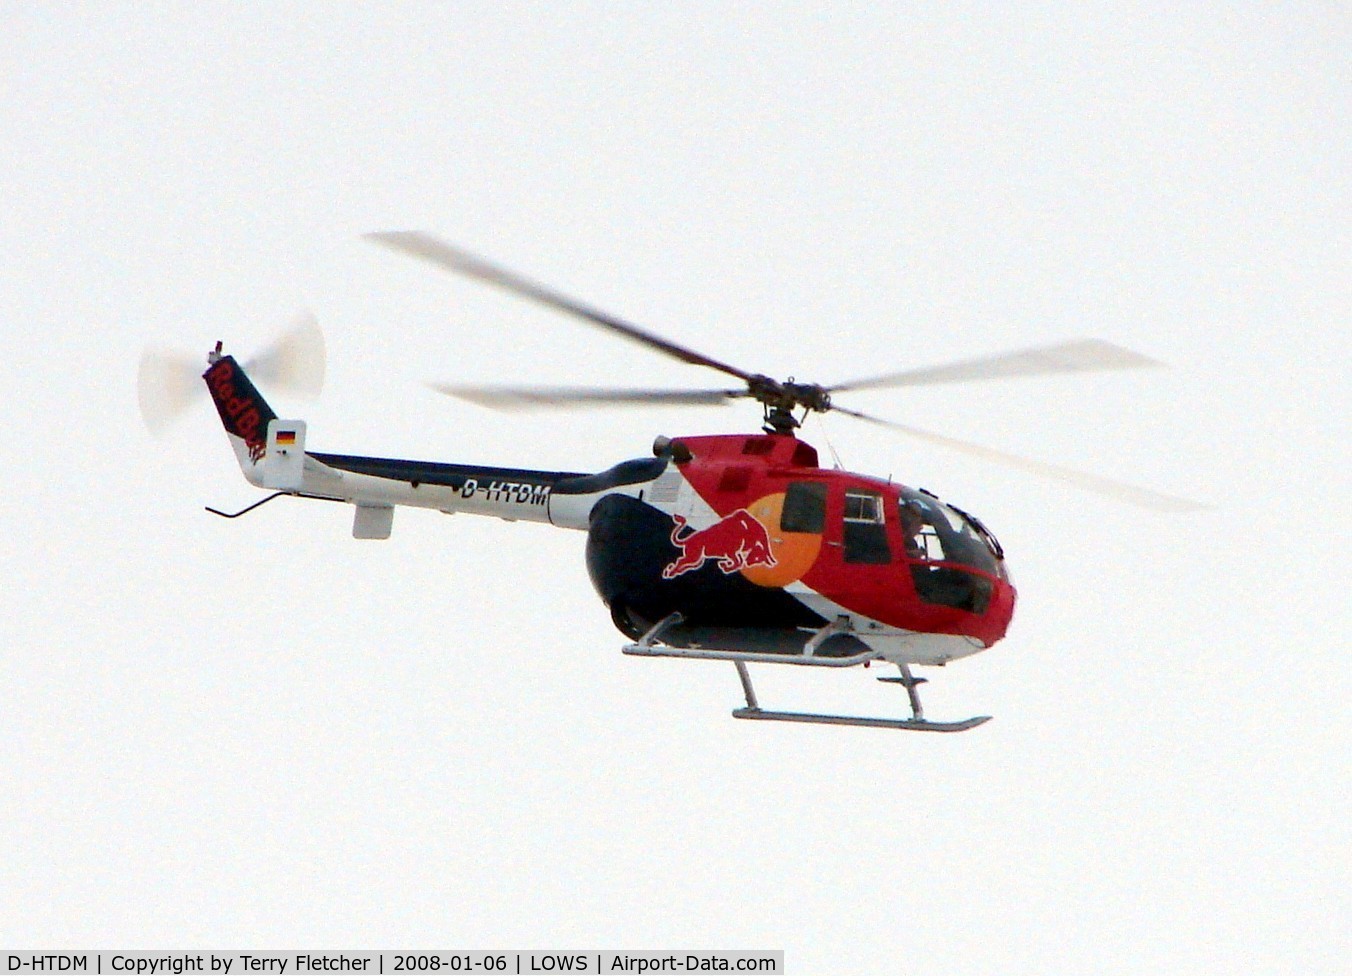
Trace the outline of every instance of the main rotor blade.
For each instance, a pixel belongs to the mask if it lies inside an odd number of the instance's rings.
[[[848,409],[833,406],[834,410],[975,457],[1027,472],[1040,477],[1068,484],[1093,493],[1140,507],[1163,512],[1194,512],[1208,510],[1211,506],[1191,500],[1158,492],[1065,467],[1010,454],[970,442],[952,438]]]
[[[450,270],[461,273],[570,314],[687,363],[709,367],[747,381],[752,380],[752,374],[692,350],[574,299],[419,231],[368,232],[366,238],[390,248],[422,259]]]
[[[651,405],[723,405],[730,399],[747,396],[745,391],[731,390],[652,390],[630,389],[472,386],[441,384],[428,384],[435,391],[494,409],[512,411],[553,408],[566,409],[610,405],[646,406]]]
[[[876,377],[845,382],[826,388],[831,392],[985,380],[1013,377],[1151,367],[1160,367],[1162,363],[1103,340],[1085,339],[960,361],[949,364],[907,370]]]

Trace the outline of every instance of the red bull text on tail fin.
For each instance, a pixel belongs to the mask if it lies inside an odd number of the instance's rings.
[[[277,416],[231,356],[223,356],[212,364],[203,376],[227,432],[242,439],[247,445],[249,456],[255,463],[265,455],[268,424]]]

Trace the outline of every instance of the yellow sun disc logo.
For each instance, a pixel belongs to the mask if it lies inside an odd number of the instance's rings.
[[[822,545],[822,536],[818,533],[784,532],[780,529],[785,493],[778,493],[765,496],[749,504],[747,508],[751,515],[765,527],[770,537],[772,551],[776,561],[774,566],[751,566],[740,570],[743,576],[756,585],[767,587],[783,587],[797,580],[807,573],[815,561]]]

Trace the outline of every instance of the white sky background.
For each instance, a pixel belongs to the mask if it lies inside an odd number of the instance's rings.
[[[1349,16],[1344,5],[1067,5],[768,8],[570,4],[5,6],[0,41],[0,386],[8,411],[0,675],[0,940],[12,947],[785,948],[792,973],[1343,973],[1350,953],[1349,604]],[[997,447],[1216,503],[1204,516],[1154,516],[967,460],[837,416],[804,435],[855,469],[929,487],[983,517],[1005,542],[1022,600],[1009,638],[990,652],[927,674],[926,708],[935,718],[994,713],[995,722],[956,737],[732,721],[740,692],[731,666],[628,659],[585,574],[582,533],[400,510],[390,543],[352,541],[348,508],[282,500],[234,523],[202,512],[254,500],[205,404],[161,442],[143,432],[134,396],[137,359],[147,341],[249,352],[306,307],[326,328],[330,374],[322,401],[274,403],[309,420],[313,449],[585,471],[646,454],[652,435],[747,430],[760,419],[750,408],[499,415],[435,396],[422,381],[722,386],[723,380],[361,242],[363,231],[425,228],[726,361],[771,374],[826,382],[1081,336],[1099,336],[1171,363],[1172,370],[859,394],[848,405]],[[902,714],[903,695],[867,674],[790,674],[754,671],[765,704]]]

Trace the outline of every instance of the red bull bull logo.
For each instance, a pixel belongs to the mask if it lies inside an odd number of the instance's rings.
[[[671,541],[682,553],[663,569],[662,576],[666,580],[698,569],[713,559],[722,573],[729,575],[751,566],[775,566],[777,562],[772,550],[770,537],[764,526],[745,509],[739,509],[713,525],[699,530],[689,529],[686,518],[673,514],[675,524],[671,533]]]

